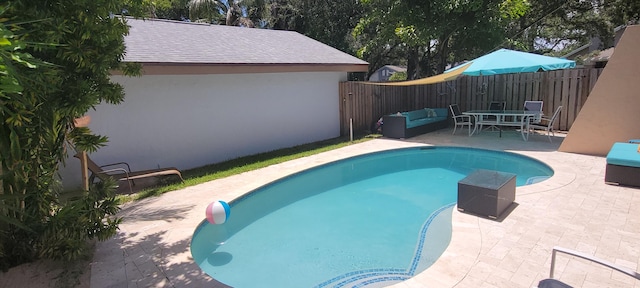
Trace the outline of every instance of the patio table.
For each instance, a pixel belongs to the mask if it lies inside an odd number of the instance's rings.
[[[469,110],[461,114],[473,116],[475,121],[474,129],[470,135],[473,135],[481,130],[483,125],[493,125],[499,127],[506,126],[519,127],[523,140],[528,141],[530,118],[538,116],[542,113],[538,111],[514,110],[502,110],[498,111],[494,110]],[[501,135],[502,129],[500,129],[500,137]],[[487,117],[492,115],[493,117]],[[487,120],[489,118],[492,120]]]

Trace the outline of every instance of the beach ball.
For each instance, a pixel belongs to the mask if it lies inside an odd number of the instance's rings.
[[[206,217],[208,221],[212,224],[223,224],[229,218],[230,212],[230,208],[228,204],[222,200],[218,200],[211,203],[207,206],[206,211]]]

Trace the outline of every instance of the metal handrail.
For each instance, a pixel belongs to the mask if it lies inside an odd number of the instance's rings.
[[[560,252],[569,255],[577,257],[599,264],[610,268],[625,274],[634,278],[640,281],[640,274],[633,270],[598,258],[584,253],[561,247],[555,246],[552,251],[552,255],[550,271],[550,278],[553,278],[554,276],[555,261],[557,252]]]

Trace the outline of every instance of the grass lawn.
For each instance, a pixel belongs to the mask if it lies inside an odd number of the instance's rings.
[[[301,145],[243,157],[201,167],[182,171],[182,175],[185,181],[177,183],[162,183],[159,185],[145,189],[139,192],[129,195],[117,195],[120,204],[162,194],[168,192],[226,177],[284,162],[291,160],[308,156],[377,138],[382,135],[375,134],[373,135],[365,135],[359,136],[352,141],[347,137],[334,138],[328,140]]]

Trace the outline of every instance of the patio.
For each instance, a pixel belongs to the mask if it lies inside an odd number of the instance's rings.
[[[427,144],[434,145],[465,146],[510,151],[530,156],[546,162],[556,171],[551,179],[536,184],[517,188],[516,200],[517,206],[500,222],[453,211],[453,232],[451,244],[436,264],[417,276],[392,287],[534,287],[540,279],[548,278],[552,246],[556,245],[584,252],[636,270],[640,259],[640,218],[634,216],[640,212],[640,189],[604,185],[605,158],[558,152],[562,137],[558,133],[551,144],[545,135],[532,135],[526,143],[517,132],[507,131],[499,138],[497,133],[487,132],[469,137],[464,133],[452,135],[452,129],[444,129],[405,140],[378,139],[210,182],[125,205],[120,214],[124,219],[116,238],[98,243],[91,267],[91,287],[227,287],[206,276],[191,259],[189,245],[194,228],[203,220],[206,205],[217,198],[228,201],[246,192],[291,173],[346,157],[374,151]],[[556,264],[556,277],[576,287],[640,287],[640,282],[608,269],[560,254]]]

